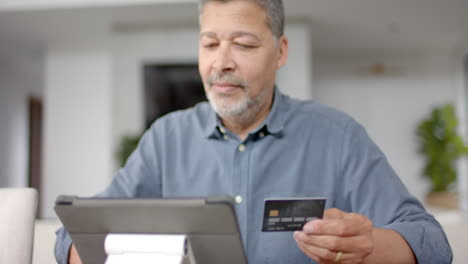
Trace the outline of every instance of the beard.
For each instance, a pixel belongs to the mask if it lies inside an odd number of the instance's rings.
[[[258,95],[252,97],[248,84],[246,83],[240,78],[230,73],[224,74],[214,73],[208,77],[207,81],[208,85],[208,89],[206,91],[206,96],[213,110],[221,117],[238,117],[247,121],[256,115],[264,104],[268,96],[268,89],[262,89]],[[213,92],[211,86],[217,82],[228,83],[235,86],[239,86],[242,90],[241,96]]]

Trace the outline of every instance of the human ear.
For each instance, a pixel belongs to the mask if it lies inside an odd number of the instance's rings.
[[[288,41],[287,37],[283,35],[278,40],[278,50],[279,48],[277,63],[277,69],[278,69],[285,65],[287,61],[288,55],[288,50],[289,46],[288,45]]]

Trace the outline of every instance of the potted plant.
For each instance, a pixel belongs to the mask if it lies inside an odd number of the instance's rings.
[[[118,160],[120,167],[123,167],[129,157],[137,147],[139,142],[142,135],[141,134],[139,135],[135,135],[129,136],[131,135],[126,135],[121,138],[120,143],[118,147],[118,149],[115,155]]]
[[[423,171],[423,175],[429,179],[432,185],[431,190],[427,197],[427,203],[435,206],[453,208],[458,207],[458,201],[456,192],[452,189],[457,177],[457,171],[456,164],[458,159],[462,156],[468,154],[468,149],[464,144],[462,137],[458,135],[457,129],[458,123],[453,104],[445,104],[432,110],[430,115],[419,123],[417,129],[417,135],[419,139],[420,146],[419,151],[425,158],[425,165]]]

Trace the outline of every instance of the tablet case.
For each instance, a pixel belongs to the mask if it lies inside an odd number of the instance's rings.
[[[227,196],[215,196],[204,198],[139,199],[89,198],[79,198],[75,196],[58,196],[54,209],[71,237],[84,264],[105,264],[106,256],[104,248],[104,240],[108,233],[162,234],[186,234],[193,251],[194,256],[197,263],[209,264],[213,263],[240,264],[247,263],[235,213],[233,199]]]

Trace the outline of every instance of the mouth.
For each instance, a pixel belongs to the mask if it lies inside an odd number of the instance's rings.
[[[211,88],[216,91],[222,93],[231,93],[235,92],[240,89],[244,89],[243,88],[241,85],[237,84],[221,82],[217,82],[219,83],[213,83],[211,84]]]

